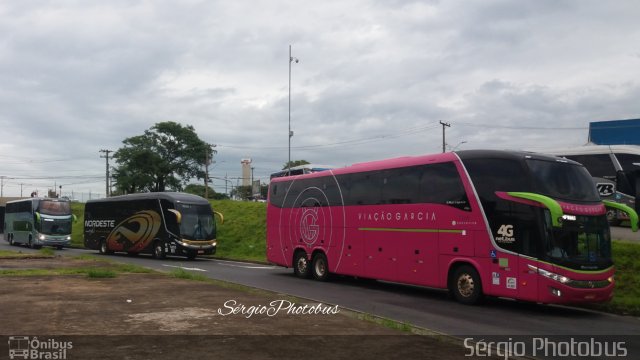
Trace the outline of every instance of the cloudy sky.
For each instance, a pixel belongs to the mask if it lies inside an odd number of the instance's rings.
[[[252,158],[256,177],[265,181],[287,161],[289,44],[300,63],[292,63],[291,94],[292,158],[337,166],[382,158],[440,152],[442,145],[442,121],[450,124],[445,137],[450,149],[532,149],[585,144],[590,121],[640,118],[640,5],[637,1],[563,0],[409,1],[396,0],[252,1],[168,1],[98,0],[0,1],[0,171],[4,196],[15,196],[62,185],[63,194],[81,197],[104,195],[105,160],[100,158],[99,149],[118,150],[124,138],[139,135],[159,121],[172,121],[194,126],[202,140],[218,145],[212,177],[228,177],[234,185],[241,174],[240,159]],[[226,181],[215,179],[215,189],[223,193]]]

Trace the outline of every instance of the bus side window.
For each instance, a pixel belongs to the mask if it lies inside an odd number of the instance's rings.
[[[179,234],[179,225],[177,221],[177,215],[170,210],[175,210],[174,204],[167,200],[163,199],[159,201],[165,218],[165,222],[168,230],[176,234]]]

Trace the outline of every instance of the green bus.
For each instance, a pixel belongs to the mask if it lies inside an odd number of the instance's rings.
[[[48,198],[29,198],[7,202],[5,208],[4,231],[4,239],[8,241],[10,245],[26,245],[31,248],[40,248],[44,246],[51,246],[60,249],[70,244],[72,228],[72,223],[76,218],[71,212],[70,202],[64,199]]]

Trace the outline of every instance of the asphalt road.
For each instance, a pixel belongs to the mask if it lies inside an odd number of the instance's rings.
[[[441,333],[458,336],[521,335],[581,335],[616,336],[640,334],[640,319],[590,311],[568,307],[540,305],[499,299],[491,299],[481,306],[463,306],[449,299],[444,291],[386,283],[339,277],[327,282],[299,279],[294,276],[292,270],[278,267],[220,260],[198,259],[191,261],[181,258],[170,258],[160,261],[145,255],[134,257],[116,254],[107,258],[164,271],[179,267],[202,274],[212,278],[310,299],[405,322]],[[0,240],[0,249],[30,252],[36,250],[9,246],[4,240]],[[70,255],[75,254],[97,253],[98,252],[78,249],[65,249],[57,252]],[[640,338],[635,340],[640,355]]]
[[[629,241],[636,242],[640,242],[640,231],[636,232],[632,232],[629,226],[610,226],[611,235],[612,239],[617,240]]]

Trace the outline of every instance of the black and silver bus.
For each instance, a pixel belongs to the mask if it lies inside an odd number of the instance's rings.
[[[210,255],[215,253],[217,245],[214,213],[219,215],[222,222],[222,214],[213,211],[208,201],[201,197],[183,193],[163,192],[159,193],[144,193],[119,196],[88,201],[85,206],[84,221],[84,244],[86,248],[99,250],[101,254],[110,254],[114,252],[125,252],[130,254],[149,253],[160,260],[167,255],[178,255],[193,259],[198,255]]]

